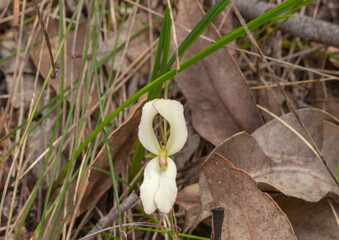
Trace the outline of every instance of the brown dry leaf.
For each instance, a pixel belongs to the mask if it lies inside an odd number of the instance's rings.
[[[323,136],[322,153],[330,169],[336,173],[337,173],[338,166],[339,146],[339,125],[336,124],[328,121],[323,121]]]
[[[207,223],[207,221],[211,222],[210,221],[209,217],[213,214],[211,214],[211,209],[213,209],[213,205],[214,204],[210,203],[206,205],[203,205],[195,206],[189,209],[188,210],[185,215],[185,218],[183,230],[184,232],[188,232],[188,230],[190,230],[189,232],[190,234],[195,230],[198,225],[199,224],[205,220]]]
[[[279,205],[286,214],[291,222],[294,229],[296,235],[299,240],[335,240],[339,239],[338,225],[329,204],[328,199],[323,199],[316,203],[312,203],[306,202],[302,200],[290,197],[282,196],[275,196],[274,199]],[[332,203],[333,206],[336,212],[339,213],[339,203]]]
[[[257,184],[247,173],[240,169],[234,167],[227,159],[216,153],[210,157],[202,166],[202,171],[206,178],[208,183],[208,187],[211,193],[215,207],[221,207],[225,208],[225,212],[222,230],[222,239],[267,239],[271,240],[276,239],[296,239],[291,225],[288,219],[278,206],[268,194],[262,192],[257,188]],[[204,188],[201,188],[201,192],[204,192]]]
[[[262,123],[249,88],[237,64],[226,48],[223,48],[195,64],[188,69],[180,73],[175,79],[177,84],[187,99],[192,111],[193,126],[200,135],[215,145],[219,144],[220,142],[238,132],[244,130],[251,132],[260,127]],[[196,3],[188,0],[183,0],[178,2],[178,14],[175,21],[191,29],[196,25],[203,15]],[[210,43],[202,39],[197,39],[193,45],[185,52],[182,61],[184,61],[195,54],[207,47]],[[186,30],[179,27],[175,30],[180,44],[188,34]],[[218,38],[213,29],[207,28],[203,34],[214,39]]]
[[[198,196],[192,201],[197,201],[199,198],[201,204],[198,206],[194,206],[188,209],[188,210],[185,217],[184,228],[184,232],[187,232],[189,229],[194,230],[200,222],[201,222],[205,219],[211,216],[211,209],[213,209],[215,204],[214,204],[211,192],[210,191],[207,180],[205,176],[202,172],[200,172],[199,177],[199,188],[200,197]],[[201,188],[202,190],[201,192],[200,190]],[[192,197],[194,197],[193,194]]]
[[[116,72],[122,60],[121,67],[121,71],[126,70],[129,64],[134,61],[137,57],[149,47],[149,36],[147,31],[143,31],[134,38],[130,40],[126,54],[125,59],[122,59],[122,50],[117,52],[115,57],[114,68]],[[97,55],[97,60],[99,60],[107,53],[112,51],[115,45],[116,39],[118,33],[115,32],[109,36],[108,40],[99,47]],[[147,13],[140,11],[136,16],[134,24],[131,30],[131,35],[148,23]],[[129,33],[130,25],[132,22],[132,15],[123,24],[121,30],[119,34],[119,40],[117,46],[119,46],[122,42],[126,41]],[[140,70],[141,74],[148,74],[150,65],[146,62]],[[105,62],[105,66],[110,70],[112,63],[112,59]]]
[[[177,196],[176,203],[181,206],[186,210],[188,210],[193,207],[201,205],[200,204],[200,188],[198,183],[194,183],[196,184],[192,184],[186,187],[179,192]]]
[[[284,191],[300,193],[300,195],[292,195],[285,193],[287,195],[294,196],[312,202],[318,201],[327,194],[334,196],[338,201],[339,190],[327,171],[323,164],[307,146],[304,142],[277,120],[273,120],[254,132],[252,135],[257,141],[259,145],[267,156],[275,163],[288,170],[278,173],[276,181],[284,185],[286,182],[293,183],[294,188],[290,185],[283,187]],[[326,121],[339,124],[339,121],[329,114],[321,110],[315,109],[304,109],[296,111],[301,120],[305,125],[319,149],[326,148],[328,144],[338,151],[332,158],[325,159],[333,174],[337,177],[337,159],[335,159],[339,154],[339,134],[333,132],[335,140],[328,141],[328,137],[324,138],[323,125],[326,129]],[[283,116],[282,119],[307,139],[300,125],[297,121],[294,115],[291,113]],[[325,156],[323,149],[321,153]]]
[[[70,86],[72,78],[71,79],[71,74],[73,74],[73,82],[80,76],[81,70],[81,66],[83,59],[81,56],[83,55],[83,49],[86,39],[86,24],[80,24],[77,33],[75,49],[75,57],[73,60],[74,66],[71,70],[72,50],[75,30],[71,30],[68,34],[67,39],[65,44],[66,48],[65,69],[64,88]],[[42,60],[40,68],[40,73],[43,78],[46,78],[48,73],[51,66],[51,62],[47,46],[45,43],[42,55]],[[58,34],[59,30],[59,21],[56,19],[50,19],[49,24],[47,28],[47,32],[49,36],[53,34]],[[40,58],[40,54],[41,44],[36,46],[32,47],[30,54],[33,61],[37,67]],[[57,36],[49,39],[51,46],[53,55],[54,57],[59,46],[60,41],[59,36]],[[51,85],[56,92],[59,93],[60,87],[60,74],[57,73],[56,79],[49,79]],[[92,97],[91,106],[93,106],[98,102],[97,91],[93,91]],[[40,31],[37,36],[37,40],[41,40],[43,37],[43,33],[44,32]]]
[[[338,201],[339,190],[320,160],[314,154],[300,139],[277,120],[273,120],[255,131],[251,136],[244,132],[237,134],[226,140],[214,150],[229,159],[235,166],[244,170],[250,174],[260,185],[261,189],[266,190],[277,190],[287,195],[303,199],[307,201],[314,202],[318,201],[328,194]],[[337,175],[337,158],[339,154],[339,126],[331,122],[339,123],[335,118],[323,111],[316,109],[305,109],[297,111],[301,119],[310,131],[313,138],[320,149],[328,165],[335,175]],[[303,132],[295,119],[292,113],[282,116],[282,119],[288,123],[301,134]]]

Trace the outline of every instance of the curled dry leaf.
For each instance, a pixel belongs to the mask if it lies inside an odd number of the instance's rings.
[[[237,64],[226,48],[223,48],[195,64],[175,77],[176,83],[187,99],[192,111],[193,126],[200,135],[213,144],[216,145],[225,139],[242,130],[252,132],[262,125],[260,117],[254,102],[249,88]],[[197,4],[189,0],[183,0],[178,2],[178,13],[176,17],[176,22],[182,24],[191,30],[203,16]],[[207,47],[210,43],[202,39],[197,39],[193,45],[185,52],[182,62]],[[189,33],[180,27],[178,27],[176,33],[180,44]],[[212,28],[207,28],[203,34],[215,40],[218,37]]]
[[[274,199],[286,214],[291,222],[297,237],[300,240],[335,240],[339,239],[338,225],[331,209],[329,201],[325,198],[318,202],[314,203],[305,202],[305,201],[291,197],[281,196],[273,196]],[[337,213],[339,212],[339,204],[331,202],[332,205]]]
[[[209,190],[213,199],[214,207],[221,207],[225,208],[224,220],[222,230],[222,239],[267,239],[271,240],[276,239],[296,239],[291,224],[286,216],[268,194],[262,192],[257,188],[257,184],[247,173],[240,169],[236,168],[225,158],[218,154],[214,154],[203,164],[202,171],[207,180]],[[203,187],[200,192],[204,192]]]
[[[339,191],[323,164],[307,146],[304,142],[277,120],[273,120],[257,130],[251,135],[244,133],[239,133],[226,140],[214,150],[229,159],[235,166],[244,170],[250,174],[260,184],[261,189],[270,190],[276,190],[280,191],[288,196],[292,196],[312,202],[317,202],[325,196],[330,195],[338,201]],[[315,109],[304,109],[297,111],[301,119],[309,130],[312,137],[321,151],[330,169],[337,175],[337,164],[339,153],[339,131],[338,120],[321,110]],[[281,118],[302,135],[303,131],[295,119],[294,115],[290,113]]]
[[[194,183],[196,184],[192,184],[186,187],[179,192],[177,196],[176,203],[178,204],[187,210],[188,210],[193,207],[201,205],[200,204],[200,188],[198,183]]]
[[[281,182],[283,186],[286,182],[291,183],[283,188],[286,191],[294,191],[300,187],[303,188],[296,197],[309,201],[318,201],[328,193],[338,199],[339,190],[331,178],[328,172],[321,161],[315,155],[307,145],[291,131],[287,129],[284,125],[277,120],[273,120],[253,133],[252,135],[256,140],[265,153],[274,163],[279,164],[282,168],[288,170],[281,173],[277,173],[276,178],[277,182]],[[309,131],[314,141],[325,157],[325,153],[323,150],[328,144],[336,150],[334,157],[325,159],[333,174],[337,176],[337,159],[335,159],[339,154],[339,137],[338,130],[334,132],[332,137],[338,139],[333,141],[329,134],[325,136],[324,133],[329,133],[326,128],[329,127],[328,122],[339,124],[339,121],[324,111],[316,109],[303,109],[298,111],[298,115]],[[292,113],[283,116],[282,119],[307,139],[300,125]],[[284,175],[288,172],[288,176]]]

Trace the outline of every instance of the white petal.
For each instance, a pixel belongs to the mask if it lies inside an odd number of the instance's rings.
[[[174,204],[177,194],[176,178],[177,172],[176,166],[174,162],[171,158],[167,158],[168,164],[168,168],[165,170],[161,170],[160,177],[160,184],[155,196],[155,202],[157,206],[160,211],[168,214]]]
[[[144,105],[142,112],[141,120],[139,126],[139,131],[138,133],[139,139],[142,145],[149,151],[157,155],[159,154],[160,146],[156,137],[154,133],[153,126],[153,119],[158,112],[156,110],[153,106],[152,104],[155,100],[148,102]]]
[[[153,105],[156,110],[162,116],[167,120],[170,125],[170,135],[166,147],[168,155],[171,155],[179,151],[184,145],[187,139],[187,129],[185,120],[184,115],[184,111],[183,107],[181,103],[175,100],[163,99],[158,99],[153,101]]]
[[[160,180],[160,174],[161,170],[159,164],[159,158],[157,157],[150,160],[150,161],[145,168],[144,173],[144,179],[142,184],[140,188],[140,196],[144,209],[147,214],[151,214],[155,211],[157,207],[154,200],[156,192],[158,191]]]

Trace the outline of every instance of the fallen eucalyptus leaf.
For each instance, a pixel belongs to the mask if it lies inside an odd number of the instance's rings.
[[[186,210],[188,210],[193,207],[201,205],[200,204],[200,188],[198,183],[194,183],[196,184],[192,184],[186,187],[179,192],[177,196],[176,203],[177,204],[181,206]]]
[[[208,183],[208,187],[211,193],[214,207],[221,207],[225,208],[224,221],[222,231],[222,239],[267,239],[271,240],[278,239],[296,239],[291,225],[288,219],[278,206],[268,194],[262,192],[257,188],[257,184],[247,173],[240,169],[236,168],[225,158],[218,154],[214,154],[203,164],[202,171],[206,178]],[[204,192],[203,187],[200,192]]]
[[[256,107],[251,93],[247,83],[237,64],[226,48],[222,48],[213,54],[209,56],[190,67],[190,69],[182,72],[175,77],[176,83],[186,98],[192,111],[192,119],[195,130],[204,138],[213,144],[216,145],[225,139],[240,131],[244,130],[251,132],[261,126],[262,122]],[[183,0],[178,2],[178,13],[176,17],[176,22],[182,24],[191,30],[203,16],[197,4],[189,0]],[[181,61],[185,60],[207,47],[210,43],[203,39],[198,38],[190,48],[185,53]],[[178,43],[181,43],[188,34],[186,30],[179,27],[176,30]],[[208,28],[204,31],[204,35],[214,39],[218,38],[215,32],[212,28]]]
[[[281,195],[273,197],[273,198],[279,205],[286,214],[291,222],[297,237],[300,240],[335,240],[339,239],[338,225],[331,209],[328,199],[325,198],[320,201],[315,203],[311,203],[298,199],[290,197],[282,196]],[[339,212],[339,203],[332,203],[334,208],[337,213]]]
[[[339,190],[327,171],[323,164],[307,146],[304,142],[277,120],[273,120],[255,131],[252,136],[244,132],[237,134],[226,140],[213,151],[227,157],[237,167],[242,169],[250,174],[258,183],[262,190],[277,190],[288,196],[292,196],[312,202],[317,202],[327,195],[332,196],[337,202],[339,199]],[[297,111],[301,119],[310,131],[311,135],[321,151],[330,169],[337,175],[337,164],[339,153],[339,131],[338,120],[321,110],[315,109],[304,109]],[[299,132],[302,133],[299,124],[292,113],[280,117]]]

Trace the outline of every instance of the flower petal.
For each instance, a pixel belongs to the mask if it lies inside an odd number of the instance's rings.
[[[175,201],[177,194],[177,190],[176,179],[177,171],[176,166],[174,162],[171,158],[168,157],[167,160],[168,164],[168,168],[165,170],[161,170],[160,175],[160,184],[158,189],[155,195],[155,202],[158,208],[161,212],[168,213],[171,209]]]
[[[152,104],[155,100],[148,102],[144,105],[142,112],[141,120],[139,126],[139,131],[138,133],[139,139],[142,145],[149,151],[157,155],[159,154],[160,146],[156,137],[154,133],[153,126],[153,119],[158,112],[156,110],[153,106]]]
[[[169,138],[167,142],[166,149],[169,156],[179,151],[184,145],[187,139],[187,129],[185,120],[184,115],[184,111],[183,107],[181,103],[175,100],[163,99],[158,99],[153,101],[153,105],[156,110],[163,117],[169,122],[170,126],[170,134]]]
[[[157,207],[154,200],[156,192],[158,191],[160,179],[160,174],[161,170],[159,164],[159,158],[157,157],[150,160],[150,161],[145,168],[144,173],[144,179],[142,184],[140,187],[140,196],[144,209],[147,214],[151,214],[155,211]]]

